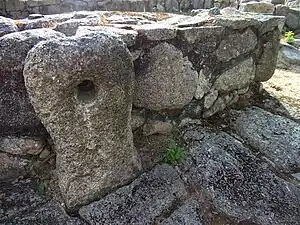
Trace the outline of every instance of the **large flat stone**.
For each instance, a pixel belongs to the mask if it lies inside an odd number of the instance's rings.
[[[270,225],[297,224],[300,220],[300,191],[299,187],[279,177],[273,172],[267,162],[257,157],[246,147],[241,142],[224,132],[215,132],[201,126],[188,126],[183,131],[185,140],[187,144],[193,163],[188,167],[186,175],[189,181],[193,187],[197,187],[198,191],[204,194],[212,204],[215,210],[223,215],[229,217],[234,221],[240,224],[259,224]],[[276,151],[276,147],[272,150]]]
[[[235,111],[231,114],[233,119],[231,125],[235,132],[239,135],[251,146],[259,151],[274,163],[277,168],[286,172],[290,172],[294,170],[298,170],[300,167],[300,125],[292,120],[276,115],[274,115],[261,109],[256,107],[252,107],[242,111]]]
[[[178,204],[186,198],[187,194],[183,183],[179,176],[171,166],[163,165],[156,167],[151,171],[142,175],[130,185],[119,189],[115,192],[106,196],[102,199],[89,205],[82,207],[79,211],[80,216],[86,220],[90,224],[111,224],[118,225],[129,224],[133,225],[146,224],[153,224],[156,218],[163,213],[170,211],[175,204]]]
[[[30,179],[24,180],[13,180],[2,182],[0,182],[0,224],[7,225],[17,225],[37,224],[60,225],[83,225],[87,223],[77,218],[73,218],[67,215],[62,206],[57,202],[51,199],[43,193],[38,191],[38,184],[34,181]]]

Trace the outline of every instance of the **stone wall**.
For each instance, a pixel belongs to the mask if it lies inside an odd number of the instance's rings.
[[[190,120],[211,117],[250,95],[253,85],[271,78],[275,70],[279,44],[279,39],[284,17],[275,17],[271,15],[254,15],[227,8],[220,11],[214,9],[204,10],[194,16],[190,16],[160,13],[145,13],[96,11],[92,12],[86,11],[46,16],[36,15],[28,19],[16,20],[0,17],[0,76],[0,99],[1,103],[0,120],[0,152],[4,152],[4,179],[14,177],[14,173],[7,174],[5,171],[14,171],[24,176],[31,167],[29,159],[33,159],[35,164],[54,156],[59,189],[66,207],[73,212],[82,206],[102,197],[111,191],[134,180],[145,167],[134,145],[134,141],[171,134]],[[12,136],[39,136],[38,139],[13,138]],[[52,149],[43,143],[51,136]],[[16,165],[14,160],[20,156],[24,165]],[[27,151],[34,146],[33,151]]]
[[[155,11],[164,11],[173,12],[184,11],[188,11],[192,9],[205,8],[209,8],[213,6],[213,0],[0,0],[0,15],[15,18],[22,18],[26,17],[30,14],[53,14],[69,12],[75,11],[90,10],[109,10],[132,11],[146,11],[150,12]]]

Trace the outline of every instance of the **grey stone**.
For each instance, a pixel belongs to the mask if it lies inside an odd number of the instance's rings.
[[[261,42],[258,49],[262,51],[262,54],[257,58],[255,76],[255,81],[259,81],[261,82],[269,80],[273,75],[275,71],[277,63],[278,54],[279,46],[279,42],[280,34],[279,30],[275,30],[272,32],[268,32],[262,40],[267,40],[266,44]]]
[[[274,174],[267,163],[257,157],[239,141],[224,132],[213,132],[202,126],[189,126],[185,129],[181,131],[184,133],[184,139],[189,147],[190,154],[194,162],[185,175],[193,187],[207,197],[216,211],[231,218],[235,223],[272,225],[293,224],[297,224],[300,219],[300,190],[297,186],[282,179]]]
[[[191,200],[182,206],[170,215],[171,216],[160,223],[162,225],[203,225],[205,224],[203,218],[198,214],[202,210],[199,204],[195,200]]]
[[[249,16],[237,14],[238,15],[225,15],[227,16],[219,15],[215,16],[216,20],[214,25],[228,27],[232,29],[243,29],[253,25],[257,24],[257,23],[256,19],[252,16]]]
[[[18,155],[22,156],[29,155],[37,155],[42,151],[45,146],[45,142],[40,139],[41,138],[23,137],[0,137],[0,151],[8,153],[12,155]]]
[[[176,37],[177,31],[175,28],[170,25],[158,24],[145,24],[147,25],[137,26],[134,28],[138,33],[138,34],[147,38],[148,40],[153,41],[158,41],[172,39]]]
[[[44,18],[44,15],[40,14],[30,14],[28,17],[28,19],[35,19]]]
[[[214,89],[211,89],[208,94],[204,97],[204,108],[208,109],[209,108],[212,106],[217,99],[218,97],[218,91]]]
[[[280,16],[287,16],[287,15],[289,12],[289,7],[283,4],[279,4],[281,5],[277,5],[275,6],[275,10],[274,14]]]
[[[286,45],[281,46],[278,53],[277,67],[282,68],[290,68],[291,65],[300,65],[300,50],[290,45],[284,44]]]
[[[285,0],[271,0],[271,3],[276,6],[277,5],[281,4],[282,5],[286,4],[285,3]]]
[[[300,1],[298,0],[286,0],[285,4],[291,8],[299,8],[300,6]]]
[[[130,116],[132,104],[133,83],[134,77],[132,59],[129,51],[121,40],[105,32],[101,33],[97,32],[88,34],[84,36],[46,41],[37,45],[29,52],[24,70],[25,84],[34,109],[54,141],[56,156],[56,167],[60,189],[67,207],[73,210],[80,206],[104,195],[112,189],[130,182],[136,175],[140,168],[139,160],[133,145]]]
[[[17,32],[18,30],[18,28],[14,22],[14,20],[0,16],[0,37],[10,33]]]
[[[202,116],[203,118],[207,118],[225,109],[227,105],[226,104],[225,100],[221,97],[218,97],[216,101],[214,103],[209,109],[204,111]]]
[[[265,1],[255,2],[257,1],[249,1],[251,2],[241,3],[239,9],[242,11],[246,12],[261,13],[268,13],[272,14],[274,12],[275,8],[275,7],[272,3]]]
[[[168,121],[164,121],[154,120],[148,119],[144,125],[143,126],[143,135],[145,136],[149,136],[155,134],[166,134],[171,133],[172,129],[173,129],[173,125]]]
[[[245,87],[249,85],[253,80],[255,76],[255,69],[252,58],[250,58],[241,62],[232,68],[227,70],[220,75],[216,80],[214,84],[215,89],[221,91],[230,91],[240,89]]]
[[[252,107],[242,111],[234,111],[232,115],[235,119],[232,123],[232,127],[248,144],[262,153],[275,164],[276,167],[283,171],[288,172],[299,169],[300,165],[300,125],[289,119],[276,115],[274,115],[261,109],[256,107]]]
[[[257,38],[256,36],[251,29],[247,29],[246,31],[241,34],[239,33],[235,33],[228,36],[227,38],[223,39],[218,49],[217,50],[217,56],[220,61],[229,61],[234,58],[235,58],[240,55],[242,55],[248,52],[249,52],[255,48],[257,44]],[[245,41],[247,41],[247,44],[245,44]]]
[[[0,183],[1,187],[0,192],[0,224],[10,225],[23,224],[38,224],[61,225],[82,225],[87,224],[80,219],[73,217],[68,216],[67,214],[59,203],[51,199],[40,190],[39,192],[39,186],[36,182],[31,179],[24,179],[26,180],[16,179],[18,180],[3,181]]]
[[[140,127],[144,124],[146,119],[145,118],[145,114],[144,110],[140,110],[134,109],[136,110],[132,110],[131,117],[131,127],[133,131]]]
[[[194,98],[195,97],[197,99],[201,99],[209,90],[211,86],[210,82],[208,80],[203,73],[202,69],[199,73],[197,82],[197,86],[195,94]]]
[[[102,199],[89,205],[82,207],[79,211],[80,216],[91,224],[112,224],[116,225],[127,224],[135,225],[142,224],[153,224],[158,216],[167,211],[171,210],[174,204],[178,204],[186,198],[187,194],[184,184],[179,176],[171,166],[162,165],[156,167],[148,173],[142,175],[130,185],[120,188],[115,192],[106,196]]]
[[[296,15],[292,13],[288,13],[286,17],[286,24],[289,28],[290,29],[295,30],[299,28],[299,16]]]
[[[19,25],[22,29],[23,30],[29,30],[33,29],[44,28],[55,29],[57,25],[57,22],[51,18],[43,17],[44,18],[40,18],[32,20],[19,20]]]
[[[135,88],[134,105],[138,107],[144,107],[152,110],[173,109],[182,108],[191,101],[195,93],[197,84],[198,73],[192,69],[192,65],[187,58],[184,58],[182,52],[174,47],[173,45],[166,43],[161,43],[152,48],[149,53],[144,55],[143,60],[140,64],[136,66],[136,81]]]
[[[101,23],[101,21],[100,17],[96,16],[95,17],[88,18],[90,17],[79,19],[71,19],[64,22],[58,23],[55,29],[55,30],[65,34],[65,35],[70,36],[75,35],[77,30],[79,26],[99,26]]]
[[[135,46],[136,38],[138,34],[136,31],[130,30],[120,29],[112,27],[98,26],[81,26],[77,29],[76,34],[76,36],[79,36],[84,35],[90,32],[103,31],[113,34],[120,38],[126,43],[128,47],[132,47],[134,44]]]
[[[0,118],[0,134],[4,135],[23,134],[32,134],[39,135],[46,132],[36,115],[28,98],[26,89],[24,84],[23,73],[23,67],[25,59],[29,50],[40,41],[55,38],[63,37],[65,35],[49,29],[37,29],[35,30],[25,31],[8,34],[0,38],[0,72],[1,76],[0,89],[0,103],[1,107]]]
[[[1,153],[0,151],[0,181],[18,177],[21,176],[23,176],[27,174],[27,169],[26,169],[29,165],[30,164],[29,160],[17,158],[17,157],[9,155],[5,153]],[[1,214],[1,209],[0,211],[0,216]],[[0,222],[1,220],[1,215],[0,217]],[[1,203],[0,205],[1,207]]]

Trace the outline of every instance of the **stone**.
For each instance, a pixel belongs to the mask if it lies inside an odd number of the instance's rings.
[[[257,44],[257,38],[256,36],[251,29],[247,29],[246,31],[241,34],[239,33],[235,33],[228,36],[227,38],[223,39],[218,49],[217,50],[217,56],[220,61],[224,61],[226,62],[231,60],[232,59],[249,52],[255,48]],[[247,44],[245,44],[245,40],[247,40]]]
[[[215,89],[219,91],[230,91],[244,88],[244,87],[248,86],[255,77],[255,69],[252,58],[250,58],[241,62],[235,66],[230,69],[229,69],[222,73],[221,74],[216,80],[214,84]]]
[[[216,20],[214,25],[227,27],[233,29],[243,29],[256,24],[257,23],[256,19],[252,16],[247,16],[243,14],[238,14],[234,15],[225,15],[227,16],[220,15],[215,16]]]
[[[130,127],[134,75],[131,55],[124,42],[108,33],[97,32],[78,37],[51,40],[38,44],[29,52],[24,70],[25,84],[36,113],[39,117],[54,141],[56,156],[56,164],[59,186],[67,207],[71,210],[76,210],[79,206],[87,203],[106,194],[111,190],[132,181],[140,169],[140,164],[133,144],[131,126]]]
[[[277,5],[281,4],[282,5],[286,4],[285,3],[285,0],[271,0],[271,3],[276,6]]]
[[[284,45],[280,47],[278,54],[277,67],[282,68],[290,68],[291,65],[300,65],[300,50],[290,45],[286,44],[284,44]]]
[[[298,0],[286,0],[285,4],[289,7],[292,8],[299,8],[300,6],[300,1]]]
[[[46,133],[44,128],[37,117],[28,98],[26,89],[24,84],[23,69],[25,59],[29,50],[40,41],[55,38],[64,37],[64,35],[55,31],[48,29],[36,29],[34,30],[18,32],[8,34],[0,38],[0,72],[1,76],[0,89],[0,103],[1,107],[0,116],[0,135],[6,135],[43,135]]]
[[[39,156],[39,159],[43,160],[47,158],[51,153],[49,148],[47,147],[43,149]]]
[[[10,33],[17,32],[18,30],[18,28],[14,22],[14,20],[0,16],[0,37],[4,36],[5,35]]]
[[[146,24],[141,26],[137,26],[134,28],[136,32],[137,31],[140,36],[142,36],[151,41],[158,41],[167,40],[175,38],[177,34],[177,30],[173,26],[169,25],[159,24]]]
[[[299,156],[300,152],[300,125],[289,119],[276,115],[274,115],[261,109],[256,107],[248,108],[244,111],[238,112],[234,111],[232,115],[235,119],[232,123],[232,127],[238,135],[239,135],[252,147],[262,153],[275,164],[278,169],[288,172],[299,169],[300,165],[300,160]]]
[[[299,15],[296,15],[292,13],[288,13],[286,17],[286,19],[285,23],[288,27],[290,29],[295,30],[299,28],[299,24],[300,18],[299,20]]]
[[[84,206],[79,210],[79,215],[91,224],[115,224],[113,225],[130,224],[134,225],[141,224],[153,224],[158,216],[171,209],[174,205],[184,201],[187,195],[183,181],[172,167],[167,165],[159,165],[149,172],[142,175],[130,185],[120,188],[115,192],[106,196],[100,200],[92,203],[90,205]]]
[[[79,19],[71,19],[64,22],[58,23],[55,29],[55,30],[65,34],[67,36],[71,36],[75,35],[77,30],[79,26],[97,26],[101,25],[101,21],[100,17],[96,16],[94,17],[90,17]]]
[[[268,32],[262,40],[266,40],[268,41],[264,43],[260,43],[259,48],[262,52],[260,56],[257,58],[255,76],[255,81],[263,82],[269,80],[273,75],[274,74],[277,63],[278,54],[279,46],[279,42],[280,34],[279,30],[275,30],[272,32]]]
[[[225,100],[221,97],[219,97],[209,109],[204,111],[202,116],[203,118],[207,118],[210,117],[218,112],[219,112],[225,109],[226,108],[226,104]]]
[[[218,96],[218,90],[212,89],[211,89],[208,94],[204,97],[204,108],[209,109],[207,108],[211,108],[211,107],[216,100],[217,100]]]
[[[46,144],[46,143],[39,138],[25,137],[0,137],[0,151],[8,153],[12,155],[18,155],[22,156],[31,155],[37,155],[42,151]]]
[[[287,15],[289,12],[289,7],[283,4],[280,4],[275,6],[275,10],[274,14],[280,16],[287,16]]]
[[[144,110],[140,110],[134,109],[133,111],[132,109],[131,118],[131,127],[133,131],[137,129],[142,126],[145,122],[146,118],[145,120],[145,112]]]
[[[255,155],[245,146],[239,141],[223,131],[215,132],[203,126],[189,126],[182,130],[183,137],[186,142],[193,162],[182,176],[186,178],[194,188],[196,192],[203,193],[205,199],[211,203],[213,208],[219,213],[231,218],[233,222],[242,224],[265,224],[263,225],[297,224],[300,219],[300,191],[299,187],[277,176],[267,162]],[[260,139],[264,138],[260,135]]]
[[[52,225],[87,225],[84,221],[78,218],[68,216],[61,205],[56,201],[51,199],[38,187],[43,184],[39,184],[32,179],[17,179],[15,180],[4,181],[0,182],[1,189],[0,190],[0,204],[1,208],[0,213],[0,224],[12,225],[21,224],[40,224],[42,223]]]
[[[152,110],[173,109],[178,109],[183,107],[192,100],[196,90],[198,73],[193,70],[191,62],[187,58],[183,56],[182,52],[169,43],[161,43],[150,49],[149,53],[144,55],[142,62],[137,66],[142,66],[142,68],[136,67],[136,79],[134,101],[134,105],[137,107],[144,107]]]
[[[173,126],[169,121],[164,121],[154,120],[148,119],[144,125],[143,126],[143,135],[145,136],[149,136],[155,134],[167,134],[172,132]]]
[[[203,73],[202,69],[199,73],[198,79],[197,86],[195,94],[194,98],[195,97],[197,99],[202,99],[202,98],[209,90],[211,86],[210,82],[207,79]]]
[[[130,30],[120,29],[112,27],[98,26],[93,27],[89,26],[81,26],[77,29],[76,34],[76,36],[84,35],[90,32],[104,31],[115,35],[121,39],[126,43],[128,47],[132,47],[136,42],[136,38],[138,34],[136,31]]]
[[[0,152],[0,181],[15,178],[17,177],[26,175],[27,173],[26,167],[29,166],[29,160],[22,159],[16,158],[18,157],[13,156],[3,153]],[[0,213],[1,215],[1,211],[0,209]],[[1,203],[0,205],[1,207]]]
[[[268,13],[272,14],[274,12],[275,8],[275,7],[272,3],[265,1],[255,2],[257,1],[249,1],[251,2],[241,3],[239,9],[244,12],[262,13]]]
[[[182,206],[170,215],[171,216],[160,223],[162,225],[181,225],[186,224],[186,225],[190,224],[191,225],[203,225],[205,224],[204,220],[200,214],[199,216],[199,212],[202,210],[199,204],[195,200],[191,200]]]

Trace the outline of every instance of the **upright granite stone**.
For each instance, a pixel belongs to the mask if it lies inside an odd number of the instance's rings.
[[[131,56],[125,44],[119,39],[104,32],[99,32],[76,37],[53,40],[41,43],[29,52],[24,71],[25,83],[32,103],[37,114],[53,139],[57,155],[56,164],[60,190],[68,208],[74,210],[79,206],[87,203],[106,194],[112,189],[130,182],[137,174],[140,168],[140,164],[133,143],[130,123],[134,74]]]

